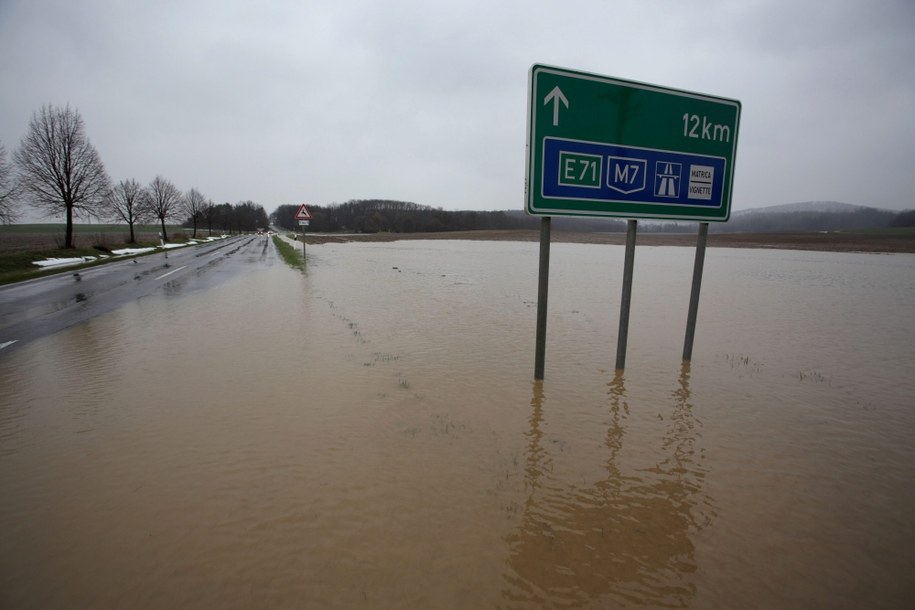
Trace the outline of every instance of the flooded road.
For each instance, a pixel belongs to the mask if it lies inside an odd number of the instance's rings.
[[[23,346],[36,338],[54,333],[98,316],[131,301],[150,295],[159,290],[174,291],[190,277],[195,277],[195,286],[206,285],[200,281],[203,275],[217,282],[238,268],[239,259],[247,260],[253,256],[267,257],[269,243],[264,239],[251,236],[223,237],[202,244],[188,245],[175,244],[173,248],[147,256],[128,258],[96,267],[65,271],[49,276],[0,287],[0,350],[5,355]]]
[[[0,358],[0,607],[549,608],[679,607],[708,608],[904,608],[915,595],[915,413],[914,256],[710,249],[691,368],[680,363],[693,251],[674,248],[637,248],[626,374],[613,372],[623,247],[553,244],[545,382],[532,382],[538,246],[527,242],[417,242],[311,246],[306,275],[283,266],[270,246],[221,283],[185,281]]]

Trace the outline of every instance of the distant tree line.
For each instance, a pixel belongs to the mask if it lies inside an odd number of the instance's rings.
[[[365,233],[388,232],[398,233],[509,229],[535,229],[539,227],[539,218],[530,216],[521,210],[503,211],[449,211],[409,202],[386,200],[355,200],[326,206],[310,205],[309,209],[313,217],[307,230],[317,232],[352,232]],[[830,231],[897,226],[915,226],[915,211],[910,210],[898,212],[863,207],[852,211],[792,212],[761,212],[734,216],[726,223],[712,223],[711,230],[719,232],[797,232]],[[626,232],[626,220],[565,217],[553,217],[553,230],[584,232]],[[645,220],[640,222],[639,232],[675,233],[696,232],[696,222],[687,222]],[[294,217],[299,205],[281,205],[271,216],[271,222],[276,226],[289,230],[300,230]]]
[[[234,204],[226,203],[219,205],[208,205],[204,207],[196,221],[211,234],[213,230],[230,233],[237,233],[250,232],[268,228],[269,224],[268,215],[262,206],[251,201],[245,201]],[[182,225],[190,228],[194,226],[195,220],[194,216],[189,216]]]
[[[326,206],[308,205],[312,218],[307,230],[317,232],[350,232],[367,233],[388,232],[397,233],[487,230],[536,229],[540,227],[540,219],[528,215],[522,211],[450,211],[405,201],[368,199],[356,200]],[[562,217],[553,219],[553,228],[557,230],[618,232],[627,230],[625,220]],[[270,215],[273,225],[289,230],[298,230],[299,226],[294,217],[300,205],[281,205]]]
[[[198,227],[206,227],[208,231],[250,231],[267,226],[267,215],[262,207],[250,201],[217,206],[194,187],[183,193],[172,182],[158,175],[146,186],[133,179],[124,179],[113,185],[97,151],[87,138],[84,121],[76,109],[46,105],[32,115],[26,135],[13,155],[13,163],[8,162],[5,149],[0,142],[0,222],[7,224],[15,222],[21,215],[21,204],[30,205],[49,217],[64,216],[66,224],[64,248],[73,248],[73,224],[77,217],[96,218],[126,223],[129,228],[129,242],[136,242],[135,225],[156,221],[160,226],[163,240],[169,240],[166,224],[185,220],[196,238]]]
[[[892,211],[866,207],[862,207],[851,211],[820,211],[767,212],[749,213],[732,217],[727,223],[717,224],[712,228],[719,232],[803,232],[836,231],[865,228],[882,228],[892,226],[914,226],[897,223],[905,222],[906,214],[912,215],[911,211],[898,213]]]
[[[515,218],[505,212],[448,211],[410,202],[372,199],[368,200],[356,200],[326,206],[308,205],[312,218],[308,231],[325,232],[353,232],[366,233],[389,232],[401,233],[420,232],[434,232],[462,230],[505,229],[527,228],[523,219]],[[273,224],[288,230],[298,230],[298,223],[294,217],[299,205],[280,205],[271,216]]]
[[[904,210],[895,216],[890,225],[892,227],[915,227],[915,210]]]

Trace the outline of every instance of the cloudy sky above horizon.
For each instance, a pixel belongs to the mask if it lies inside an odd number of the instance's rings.
[[[915,208],[915,34],[915,3],[910,0],[629,1],[591,0],[563,3],[539,0],[442,3],[430,0],[243,1],[237,0],[0,0],[0,140],[10,156],[25,134],[31,115],[45,104],[77,107],[112,179],[146,182],[161,174],[185,191],[193,186],[218,203],[253,199],[269,212],[282,204],[329,204],[364,198],[398,199],[448,209],[522,209],[528,69],[542,63],[741,100],[742,110],[732,210],[801,201],[829,200],[894,209]]]

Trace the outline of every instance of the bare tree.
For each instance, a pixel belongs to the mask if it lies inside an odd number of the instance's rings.
[[[0,142],[0,223],[7,224],[15,222],[19,218],[18,203],[19,188],[13,172],[13,167],[6,157],[6,150]]]
[[[148,188],[148,205],[152,215],[160,221],[162,236],[163,240],[168,241],[166,229],[166,221],[173,218],[178,213],[182,201],[182,197],[181,193],[173,183],[161,176],[157,176],[150,184]]]
[[[122,180],[112,188],[106,201],[106,207],[109,215],[112,219],[128,223],[130,235],[129,243],[136,243],[135,225],[144,221],[149,217],[148,194],[139,182],[133,179]]]
[[[190,218],[192,224],[193,230],[192,238],[196,238],[198,221],[201,219],[205,211],[206,203],[205,197],[195,188],[191,188],[185,195],[183,201],[183,207],[185,212]]]
[[[208,236],[212,236],[213,222],[216,216],[217,208],[216,204],[211,200],[208,199],[203,211],[203,216],[207,224]]]
[[[50,217],[63,213],[66,219],[66,231],[65,248],[73,248],[73,220],[75,214],[96,215],[109,190],[110,181],[99,155],[86,136],[84,123],[78,111],[67,106],[63,108],[47,105],[34,114],[30,122],[28,131],[14,157],[19,170],[19,182],[23,191],[35,206],[41,209]]]

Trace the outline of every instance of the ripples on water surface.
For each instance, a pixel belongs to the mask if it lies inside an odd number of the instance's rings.
[[[693,253],[687,249],[641,247],[637,250],[626,375],[613,374],[623,248],[554,243],[545,383],[532,383],[537,264],[537,244],[486,242],[404,242],[310,246],[308,276],[262,261],[237,278],[211,289],[167,291],[0,357],[0,607],[274,607],[307,608],[907,607],[915,597],[913,401],[915,397],[914,257],[709,249],[692,368],[679,363]]]

